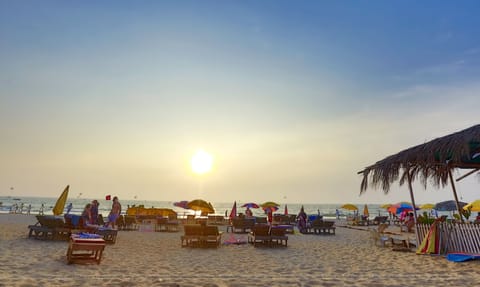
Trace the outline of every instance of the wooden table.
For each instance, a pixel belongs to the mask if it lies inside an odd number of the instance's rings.
[[[100,264],[105,246],[105,240],[102,238],[82,238],[75,234],[71,236],[67,253],[67,260],[68,264],[75,263],[95,263]]]

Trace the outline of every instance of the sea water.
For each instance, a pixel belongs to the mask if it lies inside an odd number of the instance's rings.
[[[36,197],[22,197],[0,196],[0,213],[19,213],[26,214],[30,205],[30,214],[39,214],[43,206],[43,214],[52,214],[52,209],[56,202],[57,198]],[[286,205],[289,214],[298,214],[303,205],[305,212],[310,215],[319,214],[327,218],[335,218],[337,209],[341,216],[354,215],[353,211],[344,210],[340,208],[344,203],[334,204],[312,203],[298,204],[300,203],[279,203],[280,207],[274,214],[284,214]],[[120,198],[119,200],[122,205],[122,214],[124,214],[129,206],[138,206],[142,205],[146,208],[169,208],[175,210],[180,217],[190,214],[194,214],[194,211],[184,209],[174,206],[172,201],[123,200]],[[94,199],[86,198],[69,198],[66,203],[64,213],[67,212],[66,207],[71,202],[73,206],[70,213],[77,214],[81,214],[86,204],[90,203]],[[216,214],[221,215],[229,215],[233,206],[233,202],[212,202]],[[98,199],[99,204],[99,213],[107,217],[112,205],[112,200]],[[388,215],[387,211],[383,209],[377,204],[368,204],[369,213],[371,218],[379,215],[383,216]],[[256,209],[252,209],[254,216],[265,216],[264,211],[260,208]],[[240,207],[244,202],[237,202],[237,213],[245,213],[245,208]],[[363,214],[364,204],[357,204],[358,209],[358,213]]]

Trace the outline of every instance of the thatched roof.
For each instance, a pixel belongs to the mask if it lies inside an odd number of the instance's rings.
[[[442,137],[435,139],[423,144],[412,147],[390,156],[367,167],[359,173],[363,175],[360,192],[363,193],[368,188],[369,184],[376,188],[381,186],[384,192],[388,193],[391,183],[400,179],[400,185],[403,185],[407,180],[409,171],[412,181],[419,179],[426,188],[427,181],[431,180],[436,187],[448,185],[448,171],[457,168],[480,168],[480,152],[480,125],[476,125],[467,129]]]

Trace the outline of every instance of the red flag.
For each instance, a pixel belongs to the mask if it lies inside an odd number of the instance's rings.
[[[107,200],[111,200],[111,195],[106,195],[105,199]]]
[[[235,217],[237,217],[237,214],[236,201],[235,201],[231,211],[230,214],[229,218],[232,219]]]

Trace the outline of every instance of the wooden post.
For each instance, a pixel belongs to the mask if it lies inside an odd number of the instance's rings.
[[[453,178],[451,171],[451,169],[447,166],[449,178],[451,183],[454,196],[454,197],[459,215],[462,223],[464,223],[463,214],[460,206],[459,203],[457,194],[456,189]]]
[[[411,176],[410,171],[408,168],[406,172],[407,172],[408,184],[411,200],[412,205],[414,214],[414,220],[415,232],[415,236],[417,245],[418,247],[420,243],[419,240],[419,233],[417,229],[418,229],[417,220],[416,206],[414,198],[413,191]]]

